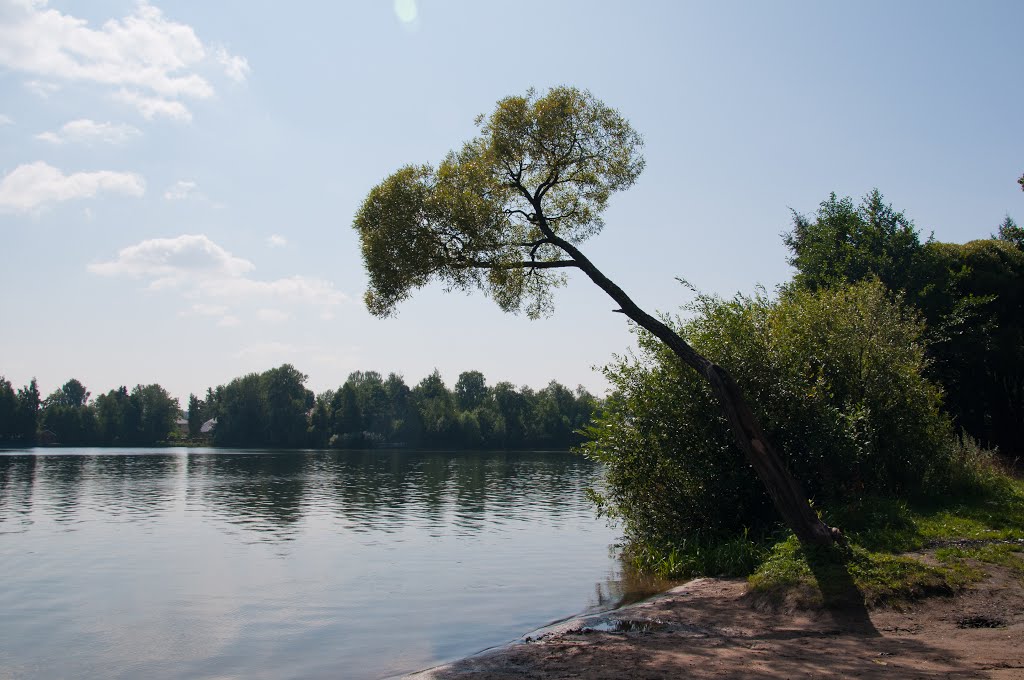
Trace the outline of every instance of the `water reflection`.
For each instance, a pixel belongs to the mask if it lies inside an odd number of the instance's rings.
[[[308,479],[307,470],[309,456],[301,454],[189,455],[186,481],[189,510],[203,509],[216,513],[224,519],[247,529],[265,533],[267,540],[287,540],[295,534],[295,526],[303,520],[303,500]]]
[[[594,463],[570,454],[381,451],[229,452],[200,449],[55,449],[0,453],[0,561],[6,568],[0,588],[0,677],[124,677],[377,678],[415,670],[514,639],[532,629],[575,612],[614,605],[636,587],[622,573],[609,547],[619,535],[595,516],[582,491],[600,475]]]
[[[80,454],[39,456],[10,454],[0,455],[0,531],[16,531],[18,525],[8,526],[12,519],[29,515],[36,509],[40,517],[49,518],[59,523],[71,524],[83,521],[86,515],[93,512],[104,514],[114,521],[120,518],[135,521],[153,517],[173,503],[175,481],[174,474],[181,456],[168,455],[156,456],[90,455],[84,452]]]
[[[84,449],[43,455],[12,452],[0,454],[0,531],[22,531],[24,518],[33,514],[69,525],[86,520],[116,521],[153,519],[173,511],[180,499],[186,512],[207,513],[269,541],[290,541],[308,524],[327,519],[336,529],[358,533],[396,533],[413,526],[432,532],[450,531],[467,536],[520,520],[567,522],[591,512],[579,504],[580,491],[594,480],[596,467],[580,457],[541,453],[474,453],[379,451],[243,452],[227,454],[185,449],[126,453]]]
[[[31,522],[30,517],[33,503],[32,492],[35,482],[35,476],[38,459],[33,456],[13,456],[8,458],[0,457],[0,532],[11,532],[22,530]]]

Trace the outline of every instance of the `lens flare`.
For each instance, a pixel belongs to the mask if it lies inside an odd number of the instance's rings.
[[[395,13],[399,20],[404,23],[409,24],[413,23],[416,19],[418,14],[416,0],[394,0],[393,4]]]

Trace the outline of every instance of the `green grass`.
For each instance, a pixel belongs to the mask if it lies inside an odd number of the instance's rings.
[[[840,507],[829,508],[824,520],[843,529],[850,545],[807,553],[792,535],[752,537],[746,534],[726,540],[698,539],[677,543],[668,549],[640,548],[630,553],[636,567],[670,577],[715,576],[748,576],[752,592],[767,603],[809,606],[854,604],[872,606],[905,602],[931,595],[949,595],[985,577],[984,564],[999,564],[1024,577],[1024,546],[999,542],[1024,539],[1024,482],[1006,477],[993,478],[986,491],[943,502],[912,503],[888,499],[868,498]],[[934,560],[903,553],[933,550]]]
[[[998,542],[1024,539],[1024,482],[1004,477],[990,487],[988,492],[960,499],[914,505],[908,502],[873,498],[832,510],[825,519],[829,524],[843,528],[850,546],[807,554],[793,536],[775,545],[749,578],[752,591],[775,603],[789,599],[805,605],[844,604],[853,594],[869,606],[907,601],[934,594],[951,594],[984,577],[983,564],[1005,565],[1024,577],[1022,546]],[[924,561],[917,556],[900,554],[935,547],[935,561]],[[985,543],[954,545],[961,540]]]
[[[936,551],[936,558],[944,564],[951,564],[962,563],[967,560],[978,562],[1001,565],[1008,568],[1020,578],[1024,579],[1024,557],[1020,553],[1024,550],[1024,546],[1017,544],[987,544],[978,546],[941,548]]]
[[[962,560],[955,560],[937,565],[928,564],[912,557],[871,551],[857,545],[807,553],[793,536],[776,545],[768,558],[748,579],[752,592],[775,604],[789,603],[799,606],[839,606],[862,603],[871,606],[904,602],[930,595],[948,595],[983,577],[983,573]]]
[[[769,541],[763,537],[758,540],[753,539],[746,532],[742,535],[726,539],[697,536],[686,538],[666,548],[632,545],[628,551],[628,557],[634,568],[641,572],[656,574],[663,577],[684,579],[700,576],[746,576],[767,558]]]
[[[947,506],[925,505],[913,507],[904,502],[885,499],[868,499],[860,503],[842,508],[828,514],[825,519],[831,525],[841,527],[850,542],[874,551],[901,552],[919,550],[944,541],[963,539],[999,541],[1024,538],[1024,488],[1015,493],[996,498],[978,498]]]

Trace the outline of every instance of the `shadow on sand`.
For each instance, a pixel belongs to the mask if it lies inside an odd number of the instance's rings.
[[[748,594],[745,579],[698,579],[645,602],[625,607],[612,614],[621,625],[613,627],[571,626],[562,632],[543,636],[527,644],[515,644],[420,673],[412,677],[434,680],[496,680],[586,678],[601,680],[635,677],[649,680],[675,678],[707,679],[740,678],[768,679],[853,677],[877,679],[979,677],[978,668],[949,649],[897,631],[906,630],[898,620],[878,630],[853,579],[843,552],[838,550],[807,560],[823,589],[824,606],[811,609],[758,607]],[[882,613],[883,619],[902,614]]]

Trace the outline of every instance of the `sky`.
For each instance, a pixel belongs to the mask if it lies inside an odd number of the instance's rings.
[[[181,400],[246,373],[293,363],[315,391],[338,387],[354,370],[397,371],[412,385],[437,368],[451,387],[462,370],[482,370],[490,385],[503,380],[539,388],[552,379],[602,394],[607,386],[597,368],[636,345],[625,321],[602,292],[576,273],[557,295],[554,315],[538,321],[502,313],[489,299],[430,287],[416,293],[390,320],[373,318],[361,303],[367,281],[351,220],[371,187],[406,163],[436,163],[475,134],[473,119],[507,96],[564,84],[586,89],[623,114],[644,137],[647,167],[634,187],[611,198],[604,232],[583,244],[583,251],[646,310],[675,313],[694,295],[675,280],[681,276],[703,292],[727,296],[773,289],[792,275],[780,235],[791,227],[791,210],[810,215],[831,192],[858,198],[875,186],[925,234],[956,243],[989,236],[1006,214],[1024,221],[1024,196],[1015,180],[1024,172],[1024,103],[1020,43],[1024,2],[960,2],[656,2],[413,0],[284,3],[254,0],[176,2],[0,0],[0,373],[19,387],[36,376],[44,396],[74,376],[96,394],[124,385],[159,383]]]

